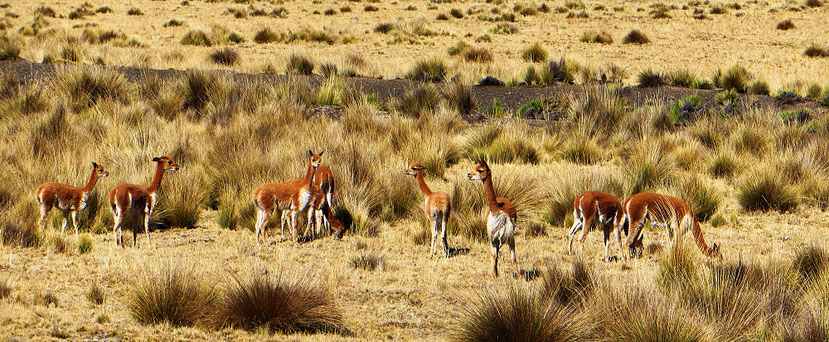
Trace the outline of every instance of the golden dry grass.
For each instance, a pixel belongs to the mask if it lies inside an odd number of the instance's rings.
[[[616,1],[568,6],[562,1],[544,2],[551,11],[520,14],[524,9],[537,7],[539,3],[516,1],[485,3],[434,3],[421,0],[373,3],[378,11],[364,11],[366,4],[330,0],[309,2],[225,1],[163,1],[141,0],[128,3],[110,0],[95,2],[86,10],[92,13],[79,19],[67,19],[70,12],[81,7],[83,0],[74,0],[46,6],[57,14],[56,18],[40,15],[49,23],[36,38],[28,38],[20,56],[37,62],[66,46],[66,36],[81,36],[84,30],[110,30],[126,36],[104,44],[81,43],[81,62],[94,63],[99,59],[108,64],[181,69],[205,65],[214,47],[181,45],[181,40],[189,30],[201,30],[214,41],[213,45],[231,44],[240,54],[239,64],[232,66],[210,65],[214,67],[260,73],[266,65],[274,65],[281,71],[291,53],[305,53],[318,61],[349,65],[349,55],[359,54],[368,61],[367,65],[355,67],[360,74],[387,78],[402,77],[420,56],[447,57],[446,50],[463,39],[491,52],[496,63],[484,64],[465,61],[461,56],[451,59],[453,70],[473,82],[486,75],[494,75],[502,79],[520,79],[528,64],[521,59],[521,51],[531,43],[540,42],[554,59],[562,54],[574,61],[597,68],[614,64],[628,71],[630,77],[649,67],[665,72],[683,69],[708,77],[717,69],[737,64],[747,66],[751,72],[770,82],[773,89],[793,84],[826,83],[827,79],[819,71],[829,69],[829,59],[803,57],[802,51],[811,44],[826,45],[821,28],[829,6],[809,7],[798,1],[745,2],[739,10],[730,9],[724,14],[707,14],[715,8],[726,8],[725,2],[702,3],[671,0],[662,2],[638,3]],[[5,10],[20,16],[8,19],[12,31],[32,27],[39,2],[14,2]],[[254,40],[256,33],[265,27],[282,34],[296,33],[298,39],[290,43],[257,44]],[[500,23],[484,20],[500,15],[491,13],[495,9],[502,14],[514,14],[517,32],[512,34],[493,34],[493,28]],[[606,31],[614,40],[613,45],[579,43],[581,34],[592,31]],[[622,45],[622,38],[633,29],[642,30],[652,41],[644,45]],[[466,14],[462,19],[437,20],[438,13],[446,15],[452,8]],[[376,24],[393,21],[398,25],[386,34],[375,32]],[[784,31],[776,29],[776,23],[788,19],[795,21],[796,29]],[[670,19],[652,19],[653,8],[669,10]],[[145,15],[131,16],[126,13],[132,8],[140,9]],[[696,9],[706,14],[706,20],[694,19]],[[234,45],[232,33],[237,33],[245,41]],[[110,7],[110,13],[93,13],[98,7]],[[333,9],[334,15],[323,15],[327,9]],[[584,12],[588,18],[569,15]],[[165,25],[172,20],[182,25]]]

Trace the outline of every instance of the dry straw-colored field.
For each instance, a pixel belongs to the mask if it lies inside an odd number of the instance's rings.
[[[649,3],[319,2],[263,3],[140,1],[129,3],[7,3],[0,52],[0,336],[8,340],[444,340],[467,341],[829,341],[829,213],[829,129],[826,49],[824,20],[829,6],[813,0],[802,3]],[[700,220],[706,242],[720,245],[722,259],[706,259],[687,234],[673,247],[664,230],[646,226],[644,256],[630,259],[614,244],[611,251],[623,260],[605,263],[600,231],[591,232],[582,251],[566,253],[574,199],[585,190],[605,191],[621,199],[648,190],[685,199]],[[280,238],[278,212],[271,219],[265,244],[257,245],[252,229],[256,218],[251,194],[258,185],[304,175],[308,150],[320,151],[336,177],[334,216],[350,228],[342,239],[326,236],[297,243]],[[155,168],[152,158],[167,155],[182,168],[165,173],[151,225],[152,247],[141,233],[134,242],[131,221],[125,233],[126,249],[116,245],[107,193],[120,183],[149,184]],[[516,244],[520,271],[517,278],[507,256],[501,255],[501,278],[490,278],[484,189],[466,178],[480,159],[490,162],[497,194],[510,199],[518,209]],[[99,180],[80,216],[81,234],[60,233],[61,214],[53,210],[42,233],[35,191],[44,181],[83,186],[94,161],[111,174]],[[428,257],[429,237],[420,190],[404,169],[415,160],[427,167],[427,184],[452,196],[453,213],[448,226],[451,257]],[[509,111],[485,89],[507,89],[516,96],[551,84],[552,94]],[[205,70],[228,68],[236,71],[324,75],[258,77]],[[642,30],[650,44],[622,44],[630,29]],[[471,86],[487,74],[507,82],[501,88]],[[411,78],[396,82],[350,78],[354,75]],[[405,85],[399,96],[384,97],[372,92]],[[191,69],[186,71],[115,68],[111,65]],[[447,50],[464,39],[469,45],[450,58]],[[791,18],[795,28],[777,29],[777,22]],[[163,26],[173,18],[184,24]]]
[[[550,58],[562,56],[599,71],[617,68],[625,71],[627,80],[632,81],[637,73],[649,68],[666,73],[683,69],[707,77],[719,68],[741,65],[770,83],[774,90],[783,87],[804,88],[813,83],[826,85],[829,59],[825,58],[829,33],[825,22],[829,9],[819,1],[609,1],[593,2],[571,1],[367,1],[166,1],[140,0],[127,2],[74,0],[55,3],[36,1],[9,1],[4,22],[27,41],[21,55],[31,61],[70,59],[85,63],[180,69],[196,67],[225,68],[254,73],[283,72],[290,54],[307,55],[319,64],[332,63],[351,74],[389,78],[402,77],[417,60],[426,57],[446,58],[453,71],[471,82],[488,75],[521,81],[528,66],[540,60],[525,60],[522,52],[536,42],[546,49]],[[213,62],[209,55],[226,46],[238,53],[238,60]],[[625,44],[625,35],[637,29],[649,39],[647,44]],[[454,57],[448,56],[452,47],[463,42],[480,52],[468,55],[462,51]],[[825,57],[808,57],[803,54],[809,46],[820,48]],[[791,26],[779,25],[788,20]]]

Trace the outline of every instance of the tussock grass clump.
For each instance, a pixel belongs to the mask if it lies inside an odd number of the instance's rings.
[[[722,200],[722,195],[712,186],[700,177],[696,176],[685,180],[679,187],[682,199],[691,207],[697,219],[701,222],[705,222],[715,214],[719,207]]]
[[[547,59],[548,54],[546,50],[538,43],[536,43],[524,49],[521,56],[524,61],[531,62],[535,63],[542,62]]]
[[[738,156],[732,151],[723,150],[711,156],[708,167],[708,172],[713,176],[719,178],[729,178],[736,174],[741,165]]]
[[[215,319],[219,326],[230,326],[250,331],[265,328],[269,331],[276,331],[288,334],[300,332],[305,333],[347,333],[342,314],[330,297],[322,288],[308,283],[296,276],[292,282],[281,277],[275,277],[259,271],[257,274],[243,278],[238,275],[234,275],[231,283],[219,301]]]
[[[562,159],[575,163],[588,165],[597,163],[602,160],[603,156],[602,149],[595,140],[582,136],[574,137],[568,140],[561,149],[560,152]]]
[[[761,80],[757,80],[757,81],[752,82],[748,89],[749,92],[753,94],[762,95],[769,95],[770,93],[770,88],[769,84],[765,81]]]
[[[368,271],[373,271],[379,267],[382,271],[385,261],[385,257],[373,251],[368,252],[364,251],[357,255],[356,255],[349,260],[349,266],[353,269],[362,269]]]
[[[2,240],[4,245],[9,246],[20,247],[37,248],[41,246],[44,240],[43,236],[39,233],[37,228],[33,225],[22,225],[15,223],[7,222],[3,222],[1,227],[2,229]]]
[[[584,32],[580,38],[581,42],[589,43],[608,44],[612,44],[613,40],[612,36],[606,32],[596,32],[590,31],[588,32]]]
[[[715,86],[727,90],[734,90],[741,93],[745,92],[752,77],[748,70],[743,67],[735,65],[724,72],[717,70],[713,77],[713,82]]]
[[[140,281],[135,282],[129,293],[126,303],[127,308],[135,320],[142,324],[151,325],[165,323],[175,326],[192,326],[206,321],[214,310],[215,296],[214,289],[199,277],[192,272],[175,267],[171,267],[160,271],[146,273]]]
[[[790,30],[795,28],[796,27],[794,23],[793,23],[791,19],[787,19],[780,22],[775,27],[779,30]]]
[[[225,47],[214,51],[209,55],[209,59],[214,63],[227,66],[232,66],[238,63],[239,59],[239,55],[237,51],[229,47]]]
[[[543,273],[539,291],[543,298],[549,298],[562,305],[570,305],[586,299],[590,296],[598,284],[594,268],[588,266],[582,259],[578,259],[573,262],[569,272],[561,270],[554,266],[548,267],[547,271]]]
[[[97,104],[104,100],[111,100],[125,104],[129,102],[130,96],[132,91],[129,83],[123,75],[117,71],[91,68],[85,68],[81,69],[68,69],[59,71],[54,84],[54,88],[65,95],[67,99],[72,105],[73,109],[77,111],[84,109]]]
[[[823,46],[815,45],[817,44],[813,44],[809,46],[804,50],[803,55],[809,57],[829,57],[829,48]]]
[[[825,249],[815,246],[809,246],[800,249],[796,252],[792,264],[793,269],[798,273],[803,280],[808,281],[812,281],[817,280],[829,265],[829,254]]]
[[[441,59],[435,58],[434,58],[417,61],[410,71],[405,74],[405,78],[412,80],[437,83],[441,82],[445,79],[447,72],[447,67]]]
[[[747,211],[767,211],[774,210],[782,212],[788,211],[797,207],[799,200],[797,192],[794,186],[783,181],[775,168],[762,168],[748,174],[737,184],[737,199],[743,209]]]
[[[434,86],[426,86],[408,90],[395,103],[395,109],[401,113],[411,116],[419,117],[425,113],[434,112],[440,103],[440,94]]]
[[[632,156],[628,161],[624,170],[625,184],[626,193],[630,194],[634,194],[651,190],[659,186],[669,185],[673,181],[676,170],[676,162],[662,146],[658,145],[654,147],[643,147]]]
[[[637,77],[637,82],[640,87],[656,87],[661,85],[666,84],[665,76],[658,72],[654,71],[651,69],[647,69],[640,72]]]
[[[104,303],[105,297],[104,289],[97,282],[93,282],[89,289],[84,293],[89,302],[96,305],[100,305]]]
[[[804,2],[806,6],[810,7],[815,8],[823,6],[823,1],[819,0],[807,0]]]
[[[184,35],[180,41],[180,44],[184,45],[203,46],[212,46],[213,42],[210,36],[206,32],[199,30],[190,30]]]
[[[287,35],[283,33],[278,33],[274,31],[269,28],[263,28],[256,32],[254,36],[254,41],[258,44],[266,44],[274,42],[282,42],[287,40]]]
[[[127,11],[127,13],[128,15],[133,16],[140,16],[145,14],[138,8],[134,7],[133,7]]]
[[[527,289],[514,286],[510,286],[501,292],[491,291],[484,291],[472,305],[464,306],[463,312],[456,323],[452,336],[452,340],[457,341],[569,341],[586,340],[587,335],[583,326],[573,314],[563,306],[550,303],[541,296]]]
[[[493,60],[493,55],[488,49],[479,47],[471,47],[466,49],[463,55],[464,59],[468,62],[481,63],[491,63]]]
[[[171,19],[163,24],[162,26],[165,27],[178,27],[184,25],[184,22],[176,19]]]
[[[292,54],[289,58],[286,67],[286,73],[290,75],[308,75],[312,74],[315,66],[314,62],[308,57],[303,55],[296,54]]]
[[[442,93],[449,107],[453,109],[458,113],[462,115],[468,115],[475,107],[475,102],[473,98],[469,87],[459,82],[453,82],[442,88]]]
[[[56,13],[54,9],[50,7],[44,6],[46,5],[41,5],[34,10],[33,14],[36,16],[42,16],[54,18],[56,17]]]
[[[822,89],[820,85],[816,84],[813,83],[808,86],[806,92],[806,96],[811,99],[818,99],[822,93]]]
[[[22,42],[14,37],[7,34],[3,34],[0,38],[0,60],[13,59],[19,57],[20,53],[22,49]]]
[[[629,32],[623,39],[623,44],[636,44],[641,45],[650,43],[650,39],[642,32],[638,30],[634,29]]]
[[[33,304],[40,305],[47,307],[51,306],[58,307],[60,301],[56,295],[50,291],[45,291],[39,292],[34,295],[32,300]]]
[[[4,278],[0,283],[0,300],[4,299],[10,296],[13,289],[10,283],[9,278]]]

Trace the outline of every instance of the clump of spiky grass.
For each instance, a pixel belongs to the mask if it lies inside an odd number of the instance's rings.
[[[290,75],[308,75],[312,74],[315,66],[314,62],[306,56],[297,54],[292,54],[289,58],[286,67],[286,73]]]
[[[401,113],[411,116],[419,117],[425,113],[434,112],[440,103],[440,92],[433,86],[428,86],[407,90],[403,96],[398,99],[395,104],[395,109]]]
[[[356,255],[349,260],[349,266],[354,269],[362,269],[368,271],[373,271],[379,267],[382,271],[385,261],[385,257],[373,251],[364,251],[357,255]]]
[[[494,59],[492,54],[487,48],[479,47],[468,47],[463,54],[464,59],[468,62],[481,63],[491,63]]]
[[[9,278],[4,278],[0,283],[0,300],[1,300],[10,296],[13,289],[10,283]]]
[[[204,209],[204,204],[206,200],[204,193],[198,190],[203,188],[204,182],[200,176],[193,176],[193,174],[175,174],[165,180],[164,185],[166,189],[165,193],[159,197],[154,214],[153,223],[158,226],[171,227],[191,228],[196,226]]]
[[[292,281],[285,280],[282,276],[272,276],[262,271],[253,275],[244,277],[234,273],[230,284],[221,297],[215,316],[216,322],[219,326],[230,326],[250,331],[265,328],[269,331],[276,331],[288,334],[298,332],[309,333],[326,332],[341,333],[347,331],[341,313],[325,290],[299,278]]]
[[[603,153],[597,142],[593,139],[578,135],[574,135],[569,138],[562,147],[559,153],[563,159],[575,163],[588,165],[597,163],[603,159]]]
[[[654,71],[651,69],[647,69],[640,72],[637,77],[637,82],[640,87],[656,87],[661,85],[666,84],[665,76],[658,72]]]
[[[256,32],[253,39],[258,44],[265,44],[275,42],[281,42],[287,40],[287,35],[283,33],[278,33],[274,31],[269,28],[263,28]]]
[[[584,260],[579,258],[573,262],[569,271],[563,271],[555,266],[551,266],[541,275],[540,294],[545,298],[549,298],[562,305],[570,305],[587,299],[598,284],[597,277],[593,268],[585,264]]]
[[[825,249],[813,245],[798,250],[795,254],[792,264],[793,269],[806,281],[815,281],[826,270],[829,265],[829,253],[827,253]]]
[[[730,178],[740,169],[740,163],[737,155],[731,151],[723,150],[711,156],[708,167],[708,172],[715,177],[720,178]]]
[[[793,23],[791,19],[787,19],[780,22],[775,27],[779,30],[790,30],[795,28],[795,24]]]
[[[405,74],[405,78],[412,80],[431,82],[441,82],[445,79],[447,72],[447,67],[443,61],[437,58],[431,58],[433,59],[428,59],[417,61],[410,71]]]
[[[170,267],[162,270],[145,274],[130,290],[126,304],[128,310],[136,321],[142,324],[158,324],[165,323],[175,326],[192,326],[206,321],[214,310],[215,296],[213,287],[192,272],[175,267]]]
[[[638,30],[634,29],[629,32],[623,39],[623,44],[636,44],[641,45],[650,43],[650,39],[642,32]]]
[[[770,88],[769,84],[765,81],[761,80],[758,80],[751,83],[748,88],[748,92],[753,93],[751,94],[765,95],[769,95],[770,93]]]
[[[448,104],[449,107],[453,109],[458,113],[462,115],[468,115],[475,107],[475,102],[469,87],[459,82],[453,82],[445,86],[442,89],[443,96]]]
[[[630,158],[624,172],[626,193],[633,194],[648,191],[662,185],[667,185],[673,180],[676,169],[676,162],[662,146],[658,145],[651,147],[645,147],[636,152],[634,156]]]
[[[546,60],[548,56],[548,52],[538,43],[536,43],[524,49],[522,53],[522,59],[526,61],[535,63],[542,62]]]
[[[753,76],[748,71],[748,70],[741,66],[735,65],[723,72],[719,70],[713,75],[713,83],[718,87],[727,90],[734,90],[741,93],[745,92]]]
[[[463,312],[456,323],[452,337],[453,341],[569,341],[582,340],[587,337],[585,329],[579,320],[564,306],[554,303],[527,289],[514,286],[510,286],[502,291],[484,291],[472,305],[464,306]]]
[[[701,177],[691,177],[680,184],[681,197],[691,207],[697,219],[701,222],[705,222],[716,213],[722,201],[722,195],[713,187],[709,185]]]
[[[829,57],[829,49],[825,47],[814,44],[812,44],[805,49],[803,53],[804,56],[816,58],[819,57]]]
[[[184,45],[203,46],[210,46],[214,44],[211,38],[206,32],[199,30],[190,30],[184,35],[180,41],[180,44]]]
[[[736,196],[738,201],[743,209],[749,211],[766,211],[773,210],[784,212],[796,208],[799,201],[797,191],[794,186],[782,180],[777,170],[766,168],[762,168],[746,175],[737,185],[737,191]]]
[[[89,234],[84,234],[79,238],[78,239],[78,254],[84,254],[88,253],[92,251],[92,237],[89,236]]]
[[[0,228],[2,228],[2,240],[4,245],[18,247],[36,248],[41,246],[44,240],[43,236],[39,233],[37,228],[33,225],[21,225],[17,223],[7,222],[2,222]]]
[[[214,63],[227,66],[232,66],[238,63],[239,59],[239,55],[237,51],[229,47],[225,47],[214,51],[209,55],[210,60]]]
[[[612,44],[613,40],[612,36],[606,32],[601,32],[587,31],[589,32],[584,32],[580,38],[581,42],[589,43],[608,44]]]
[[[105,297],[105,293],[103,288],[97,282],[93,282],[89,289],[84,293],[89,302],[96,305],[100,305],[104,303]]]
[[[22,42],[14,37],[7,34],[3,34],[0,38],[0,60],[13,59],[19,57],[20,53],[22,49]]]
[[[75,111],[79,111],[99,103],[105,100],[110,100],[119,102],[126,105],[129,101],[132,90],[130,84],[122,74],[116,71],[92,68],[84,68],[80,69],[67,69],[59,72],[54,84],[54,88],[64,95],[70,103]]]

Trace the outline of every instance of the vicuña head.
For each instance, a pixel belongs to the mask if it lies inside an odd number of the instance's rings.
[[[406,171],[405,169],[405,173],[408,175],[415,177],[421,172],[427,168],[425,167],[419,163],[412,163]]]
[[[109,172],[104,170],[100,165],[95,162],[92,162],[93,168],[94,168],[98,178],[105,177],[109,176]]]
[[[312,167],[316,169],[320,166],[321,162],[321,156],[323,155],[324,151],[320,151],[319,153],[314,153],[313,151],[309,150],[308,149],[308,154],[310,158],[310,163]]]
[[[468,180],[476,180],[485,181],[489,177],[490,171],[489,167],[485,161],[480,161],[479,163],[472,172],[467,174]]]
[[[161,156],[163,157],[155,157],[151,160],[162,165],[164,170],[167,171],[175,171],[179,170],[179,167],[177,163],[170,158],[166,156]]]

